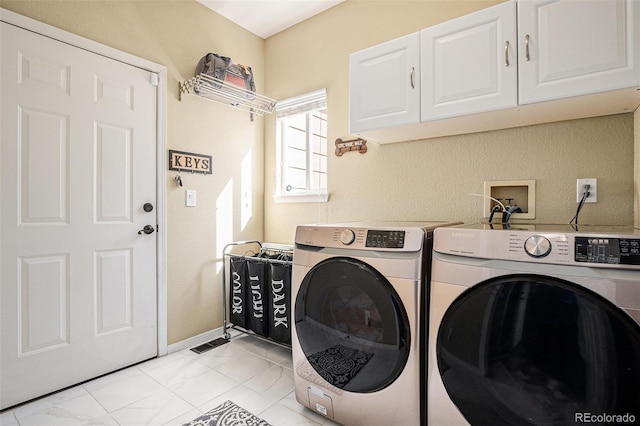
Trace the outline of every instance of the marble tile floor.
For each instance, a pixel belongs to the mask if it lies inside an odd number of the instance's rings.
[[[200,354],[186,349],[133,366],[1,413],[0,426],[32,425],[55,426],[98,425],[143,426],[183,425],[229,399],[274,426],[315,425],[337,426],[337,424],[300,405],[295,399],[291,353],[290,349],[246,334],[233,336],[230,342]]]

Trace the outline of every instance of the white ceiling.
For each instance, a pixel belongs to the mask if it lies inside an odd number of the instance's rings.
[[[196,0],[200,3],[216,12],[251,32],[265,39],[279,32],[315,15],[340,3],[345,0]]]

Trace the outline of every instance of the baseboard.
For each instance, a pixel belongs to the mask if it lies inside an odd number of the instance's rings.
[[[223,336],[223,328],[219,326],[219,328],[212,330],[206,332],[189,338],[172,344],[168,345],[168,354],[169,354],[200,345],[207,342]]]

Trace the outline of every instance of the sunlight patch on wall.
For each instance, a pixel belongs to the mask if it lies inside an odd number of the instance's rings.
[[[216,200],[216,258],[221,259],[223,255],[222,251],[227,244],[233,242],[233,181],[231,178]],[[218,262],[218,272],[220,272],[223,263]]]
[[[241,230],[244,230],[252,216],[252,200],[253,196],[252,191],[252,178],[253,180],[252,171],[252,150],[250,150],[242,161],[241,170]]]

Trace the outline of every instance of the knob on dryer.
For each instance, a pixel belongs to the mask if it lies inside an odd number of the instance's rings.
[[[349,245],[353,243],[355,239],[355,233],[353,230],[349,229],[344,229],[340,235],[340,241],[345,245]]]
[[[526,253],[531,256],[535,258],[541,258],[547,256],[551,251],[551,243],[546,237],[537,235],[529,237],[525,242],[524,247]]]

